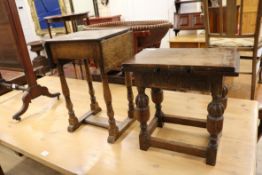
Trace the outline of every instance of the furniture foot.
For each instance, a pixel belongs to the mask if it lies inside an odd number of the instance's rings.
[[[137,119],[140,123],[140,127],[141,129],[140,133],[139,138],[140,149],[145,151],[149,149],[150,145],[150,135],[148,132],[147,125],[147,121],[148,121],[150,117],[149,106],[148,107],[149,100],[148,96],[145,93],[145,88],[143,87],[137,87],[138,91],[138,96],[137,94],[136,100],[135,115]]]
[[[40,90],[41,88],[42,95],[52,98],[57,97],[58,101],[60,97],[60,93],[50,93],[47,87],[45,87],[39,86]]]
[[[262,134],[262,122],[261,119],[258,127],[258,135],[257,140],[259,141],[260,138]]]
[[[223,88],[215,85],[214,86],[215,82],[212,86],[211,90],[212,94],[212,101],[209,103],[208,108],[207,125],[207,129],[210,134],[208,146],[207,151],[206,163],[214,166],[216,163],[217,152],[219,141],[219,137],[221,136],[221,132],[223,127],[223,123],[224,117],[223,117],[225,106],[224,108],[223,99],[221,97],[223,90]]]
[[[158,120],[157,124],[158,122],[158,125],[157,126],[162,128],[164,124],[163,119],[163,115],[162,108],[161,104],[163,100],[163,91],[161,89],[157,88],[152,88],[151,90],[151,94],[152,100],[155,104],[156,112],[155,111],[155,116]]]
[[[21,120],[21,117],[20,116],[25,113],[29,106],[29,104],[31,101],[31,96],[29,91],[26,91],[26,92],[23,97],[22,100],[23,104],[21,109],[15,114],[14,114],[12,118],[19,121]]]
[[[1,165],[0,167],[0,175],[4,175],[4,170],[3,172]]]

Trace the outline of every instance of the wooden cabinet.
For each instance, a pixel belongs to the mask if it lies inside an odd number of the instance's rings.
[[[201,2],[201,0],[187,0],[183,1],[179,0],[175,0],[175,3],[176,11],[174,14],[174,30],[176,34],[177,35],[180,30],[191,30],[204,29],[204,23],[203,19],[204,19],[201,14],[201,12],[183,13],[180,12],[180,8],[182,4],[194,3]]]

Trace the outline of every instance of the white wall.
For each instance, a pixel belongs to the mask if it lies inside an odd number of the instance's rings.
[[[89,11],[89,15],[91,16],[94,16],[95,13],[94,12],[93,0],[73,0],[73,3],[75,12],[84,12]]]
[[[174,0],[110,0],[109,4],[107,8],[108,10],[107,14],[112,15],[114,15],[121,14],[123,20],[157,20],[155,19],[167,20],[173,23],[173,17],[175,10]],[[198,11],[200,10],[199,5],[200,4],[194,3],[190,4],[183,4],[181,7],[181,12],[185,13],[188,12],[193,12]],[[169,38],[174,37],[174,33],[172,29],[170,29],[169,33],[164,37],[161,43],[161,47],[169,47]],[[187,32],[182,31],[179,33],[183,34],[184,33],[189,33]],[[193,31],[194,34],[197,31]],[[104,8],[103,11],[105,11]]]

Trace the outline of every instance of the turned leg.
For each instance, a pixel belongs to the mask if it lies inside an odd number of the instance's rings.
[[[137,87],[138,91],[138,96],[137,94],[136,100],[135,115],[137,119],[140,123],[140,129],[141,127],[139,138],[140,149],[145,151],[149,149],[150,145],[150,136],[147,130],[147,122],[149,119],[150,115],[148,103],[149,103],[149,99],[147,95],[145,93],[145,88],[143,87]]]
[[[134,97],[133,98],[132,83],[132,77],[130,72],[125,72],[125,82],[127,89],[128,106],[128,117],[132,119],[133,117],[134,119],[134,105],[133,101]]]
[[[21,118],[20,116],[24,113],[25,113],[29,106],[29,104],[31,101],[31,95],[29,91],[27,90],[23,96],[22,100],[23,104],[20,110],[15,114],[14,114],[12,118],[16,120],[19,120],[20,122]]]
[[[106,74],[101,72],[101,77],[103,86],[103,90],[104,98],[106,105],[107,109],[107,113],[109,120],[109,132],[108,143],[114,143],[116,141],[118,134],[118,128],[116,124],[115,118],[114,117],[114,113],[112,105],[112,99],[110,90],[108,80],[108,78]]]
[[[226,110],[227,106],[227,100],[228,100],[227,96],[228,92],[228,88],[224,85],[222,91],[222,102],[224,106],[224,110]]]
[[[223,126],[223,121],[224,117],[223,116],[224,112],[224,108],[222,96],[222,87],[217,84],[213,83],[211,89],[212,96],[212,100],[209,104],[207,110],[208,108],[207,125],[207,129],[210,135],[209,140],[207,151],[207,154],[206,163],[210,165],[215,165],[216,163],[217,152],[219,141],[219,137],[221,133]]]
[[[0,165],[0,175],[4,175],[4,173]]]
[[[84,77],[82,65],[82,60],[79,60],[78,65],[79,63],[80,72],[82,81],[83,79],[84,81]]]
[[[163,91],[161,89],[157,88],[152,88],[151,90],[151,94],[152,100],[155,104],[156,112],[155,111],[155,116],[158,120],[158,127],[161,127],[162,129],[163,125],[163,113],[161,109],[162,108],[161,104],[163,100]]]
[[[87,61],[85,58],[84,62],[86,75],[89,91],[91,103],[90,106],[91,109],[94,113],[95,114],[101,111],[101,109],[98,104],[96,100],[95,93],[92,82],[92,77],[90,73],[89,66]]]
[[[74,70],[76,80],[77,79],[78,79],[76,67],[75,60],[73,60],[72,63]]]
[[[69,90],[65,77],[64,73],[63,66],[62,64],[58,63],[58,69],[61,85],[63,94],[66,102],[66,106],[68,110],[69,118],[69,123],[68,130],[69,132],[73,132],[75,130],[80,126],[80,124],[76,116],[75,115],[73,108],[73,105],[70,98],[70,94]]]

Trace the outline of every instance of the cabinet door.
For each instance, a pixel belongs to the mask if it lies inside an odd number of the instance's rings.
[[[202,18],[201,14],[192,14],[192,28],[204,28],[203,17]]]
[[[180,14],[178,18],[178,28],[181,29],[186,29],[190,28],[191,24],[190,17],[190,15],[186,14]]]

